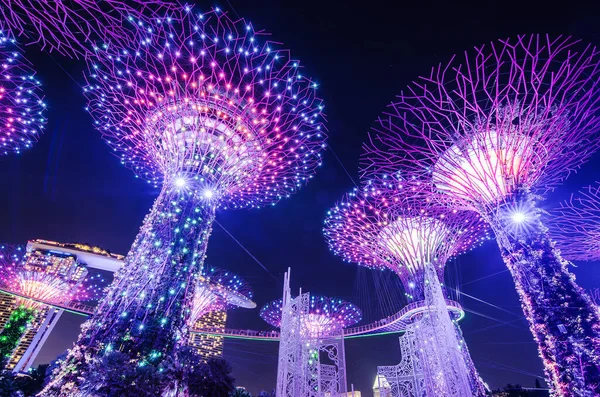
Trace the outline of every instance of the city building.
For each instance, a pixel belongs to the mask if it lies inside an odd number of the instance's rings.
[[[190,342],[191,346],[195,347],[202,358],[206,361],[212,358],[220,358],[223,354],[223,348],[224,338],[221,336],[202,334],[190,334]],[[195,323],[194,328],[225,328],[226,316],[226,311],[218,311],[214,312],[210,312],[204,315]]]

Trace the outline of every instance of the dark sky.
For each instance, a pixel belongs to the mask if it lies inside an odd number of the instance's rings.
[[[360,305],[378,305],[375,283],[367,271],[331,255],[320,233],[325,213],[354,184],[348,174],[356,181],[361,143],[380,112],[406,84],[438,62],[446,62],[452,54],[489,41],[522,33],[572,34],[600,46],[600,13],[585,2],[478,1],[471,4],[442,1],[369,1],[352,3],[336,0],[271,1],[265,0],[230,0],[231,4],[217,4],[251,20],[256,28],[270,31],[274,40],[283,42],[305,66],[304,73],[320,83],[320,94],[325,98],[331,149],[325,155],[325,163],[311,183],[298,194],[272,208],[251,211],[219,212],[211,239],[208,252],[209,263],[238,272],[253,285],[258,307],[281,296],[282,273],[291,266],[293,288],[348,299]],[[93,243],[118,253],[126,253],[157,192],[120,165],[92,127],[78,83],[82,83],[82,65],[57,56],[37,55],[33,47],[30,51],[44,85],[50,111],[48,129],[34,148],[20,155],[0,158],[0,176],[3,188],[0,197],[0,242],[20,243],[33,238]],[[535,376],[542,376],[541,363],[524,320],[512,282],[493,241],[458,259],[452,274],[460,274],[458,284],[464,294],[461,301],[468,313],[461,325],[477,368],[493,388],[514,382],[533,387]],[[231,340],[226,343],[226,358],[231,361],[238,383],[253,392],[275,387],[277,343]],[[390,365],[399,362],[398,335],[350,339],[346,345],[349,381],[369,396],[377,365]],[[600,154],[542,204],[545,208],[597,178]],[[77,319],[66,316],[49,342],[53,355],[76,335]],[[227,326],[248,329],[268,329],[255,310],[232,311]],[[583,288],[600,287],[600,274],[593,263],[583,263],[574,269]],[[198,2],[198,9],[216,4]],[[380,303],[380,311],[385,313],[387,304]]]

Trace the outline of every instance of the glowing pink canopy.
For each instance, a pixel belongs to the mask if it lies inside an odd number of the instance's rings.
[[[487,227],[478,214],[468,211],[459,211],[433,199],[429,185],[411,181],[395,181],[390,178],[386,183],[366,183],[365,187],[348,194],[333,208],[329,211],[325,221],[324,234],[331,250],[346,260],[363,266],[379,268],[389,268],[400,276],[406,289],[421,288],[426,264],[430,263],[434,265],[442,282],[444,268],[448,259],[479,245],[488,238]]]
[[[18,47],[14,39],[8,38],[4,33],[0,31],[0,155],[7,154],[14,152],[18,153],[24,149],[30,148],[42,132],[46,122],[45,114],[46,108],[43,98],[40,81],[36,77],[30,63],[23,55],[23,51]]]
[[[188,12],[183,20],[157,23],[153,31],[135,46],[101,49],[89,61],[88,84],[85,89],[90,111],[97,127],[125,165],[132,169],[138,176],[156,185],[168,180],[184,188],[188,182],[204,184],[212,199],[227,207],[253,207],[271,204],[293,193],[307,182],[320,164],[325,138],[321,102],[316,96],[317,85],[302,74],[299,62],[291,59],[288,51],[269,41],[244,20],[232,20],[222,11],[215,9],[206,13]]]
[[[431,181],[437,189],[463,207],[479,211],[488,211],[518,189],[538,189],[542,191],[556,185],[583,163],[599,145],[600,117],[600,66],[598,49],[568,37],[550,37],[542,35],[523,35],[486,44],[456,56],[449,63],[435,66],[428,75],[421,77],[406,88],[379,118],[379,123],[371,135],[362,158],[364,174],[373,179],[410,172]]]

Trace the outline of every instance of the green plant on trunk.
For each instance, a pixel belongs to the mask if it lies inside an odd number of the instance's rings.
[[[29,324],[35,318],[35,310],[24,306],[20,306],[12,312],[9,319],[0,333],[0,369],[3,369],[6,365],[15,348],[17,347]]]

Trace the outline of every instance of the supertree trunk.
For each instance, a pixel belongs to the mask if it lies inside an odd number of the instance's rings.
[[[189,315],[191,300],[197,279],[202,268],[215,214],[215,206],[195,190],[164,187],[145,220],[125,261],[124,267],[118,272],[112,285],[91,318],[84,326],[79,339],[67,358],[60,372],[42,394],[46,396],[64,396],[64,385],[74,382],[77,389],[82,391],[96,389],[103,385],[91,384],[86,373],[102,370],[99,359],[103,354],[118,351],[127,355],[132,365],[157,365],[166,357],[172,356],[187,340],[187,319]]]
[[[464,354],[459,348],[459,343],[456,332],[455,325],[450,318],[437,273],[432,264],[428,262],[425,266],[425,274],[424,297],[427,308],[422,317],[414,325],[418,337],[417,342],[420,349],[427,395],[438,396],[444,395],[460,397],[473,397],[470,381],[470,373],[464,360]]]
[[[460,325],[455,321],[455,328],[458,340],[461,346],[462,355],[466,366],[469,373],[469,381],[473,395],[475,397],[484,397],[488,395],[486,389],[486,387],[483,380],[480,376],[476,368],[472,359],[469,351],[468,346],[465,341]]]
[[[514,280],[524,313],[539,350],[552,391],[554,396],[569,397],[583,397],[600,395],[600,313],[585,293],[575,282],[574,276],[567,270],[568,262],[562,258],[549,237],[547,229],[540,220],[539,212],[530,193],[526,192],[519,192],[512,202],[505,203],[487,219],[493,228],[503,258]],[[521,222],[522,226],[518,228],[507,227],[507,213],[512,207],[525,209],[527,219]]]

